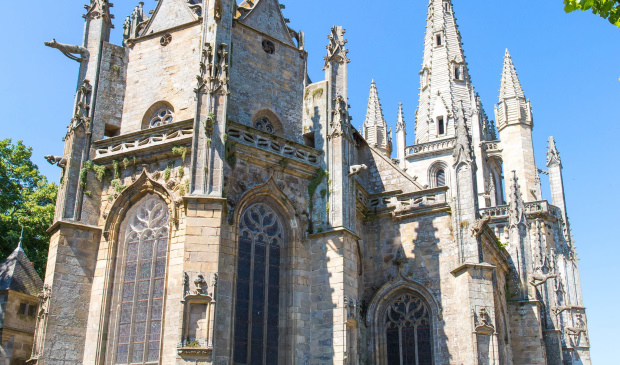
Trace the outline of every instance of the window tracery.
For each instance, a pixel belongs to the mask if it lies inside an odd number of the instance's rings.
[[[273,125],[269,119],[265,117],[262,117],[255,122],[255,128],[259,130],[263,131],[267,133],[272,134],[275,132]]]
[[[241,217],[239,233],[239,246],[237,276],[237,287],[236,291],[234,364],[253,364],[265,365],[278,363],[279,319],[280,273],[280,252],[284,236],[283,227],[276,213],[269,206],[259,203],[248,207]]]
[[[157,110],[151,118],[149,122],[149,128],[152,128],[172,123],[174,120],[174,112],[171,107],[167,106],[163,106]]]
[[[405,293],[396,298],[388,307],[385,318],[388,365],[432,365],[432,344],[430,312],[424,301],[420,298],[410,293]]]
[[[120,267],[121,284],[117,287],[119,302],[119,310],[117,324],[117,340],[115,364],[156,364],[159,360],[163,313],[164,283],[166,270],[169,233],[169,212],[166,204],[159,196],[151,194],[138,203],[129,213],[126,218],[122,263]]]

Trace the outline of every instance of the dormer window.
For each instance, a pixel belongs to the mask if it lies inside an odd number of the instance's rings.
[[[436,38],[436,46],[442,46],[443,42],[441,34],[437,34],[435,38]]]
[[[457,80],[463,80],[462,67],[461,65],[454,65],[454,79]]]
[[[437,127],[438,135],[444,135],[445,133],[445,123],[444,118],[445,117],[441,116],[437,118]]]

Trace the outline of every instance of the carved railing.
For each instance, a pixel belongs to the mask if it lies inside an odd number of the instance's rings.
[[[524,204],[526,215],[547,214],[559,219],[562,219],[562,214],[561,209],[550,204],[546,201],[537,201],[533,202],[529,202]],[[504,218],[508,216],[509,212],[509,205],[504,205],[500,206],[480,209],[480,214],[484,217],[488,216],[494,218]]]
[[[411,156],[442,151],[449,150],[453,149],[457,139],[453,138],[439,141],[430,142],[407,147],[406,150],[406,156]]]
[[[101,159],[110,157],[114,157],[149,149],[158,146],[180,144],[191,140],[193,136],[193,119],[185,121],[148,129],[95,142],[94,144],[95,150],[95,159]]]
[[[500,141],[484,141],[480,143],[480,145],[483,151],[484,151],[489,155],[498,154],[502,152],[501,148]]]
[[[318,150],[303,145],[274,135],[269,134],[247,126],[232,122],[229,122],[227,134],[228,139],[245,145],[254,147],[280,155],[289,158],[315,166],[319,166],[322,152]]]
[[[400,191],[392,193],[381,194],[380,197],[376,195],[369,198],[358,190],[357,198],[358,202],[365,207],[371,212],[375,213],[380,213],[388,211],[393,211],[398,215],[405,214],[419,208],[436,206],[446,204],[446,189],[433,189],[412,193],[404,194]]]

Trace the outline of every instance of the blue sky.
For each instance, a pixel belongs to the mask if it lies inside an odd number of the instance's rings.
[[[526,6],[522,0],[453,0],[473,83],[481,96],[487,113],[493,119],[493,106],[497,101],[504,51],[509,48],[527,97],[531,99],[534,112],[534,140],[538,167],[545,168],[546,139],[551,135],[555,136],[562,156],[569,214],[579,254],[584,298],[587,307],[594,364],[611,364],[616,362],[616,330],[620,325],[615,306],[620,300],[617,281],[620,274],[615,270],[620,254],[618,234],[612,229],[617,223],[620,200],[611,187],[619,177],[616,160],[620,115],[617,105],[620,101],[620,29],[589,13],[564,14],[561,0],[537,1]],[[351,61],[349,72],[349,94],[354,127],[363,123],[371,78],[376,80],[386,119],[393,126],[396,120],[398,102],[403,103],[409,133],[408,144],[413,143],[415,109],[417,105],[427,1],[361,0],[283,0],[285,16],[291,19],[291,27],[305,31],[310,77],[314,82],[323,79],[322,65],[330,27],[337,24],[346,28]],[[59,171],[45,162],[42,156],[46,154],[62,155],[65,128],[71,118],[73,97],[77,80],[78,64],[43,46],[43,42],[55,38],[60,42],[76,44],[81,42],[85,1],[36,1],[26,7],[22,2],[0,1],[6,35],[0,38],[0,99],[5,103],[0,138],[14,138],[34,147],[35,161],[51,180],[58,181]],[[116,0],[113,12],[116,16],[112,42],[120,44],[123,19],[139,1]],[[157,2],[145,0],[147,9],[152,9]]]

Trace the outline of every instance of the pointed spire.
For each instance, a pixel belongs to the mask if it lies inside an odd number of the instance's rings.
[[[18,244],[18,249],[23,249],[22,244],[23,238],[23,234],[24,228],[22,225],[21,230],[21,232]]]
[[[502,77],[500,92],[500,100],[514,98],[525,98],[524,93],[517,74],[515,67],[513,63],[512,58],[507,48],[506,50],[504,60],[503,72]]]
[[[389,138],[387,134],[387,124],[384,118],[376,84],[373,78],[371,83],[366,118],[364,122],[364,137],[369,145],[382,151],[385,152],[389,150]]]
[[[520,124],[528,125],[533,128],[533,120],[531,103],[526,99],[514,65],[510,53],[506,50],[504,61],[501,85],[499,92],[499,102],[495,108],[497,126],[500,131],[504,129],[507,125]]]
[[[549,167],[555,165],[561,165],[562,164],[559,151],[557,149],[554,137],[552,136],[551,136],[548,141],[547,162],[547,167]]]
[[[402,103],[399,103],[398,112],[398,118],[396,128],[396,133],[406,130],[406,125],[403,112]]]

